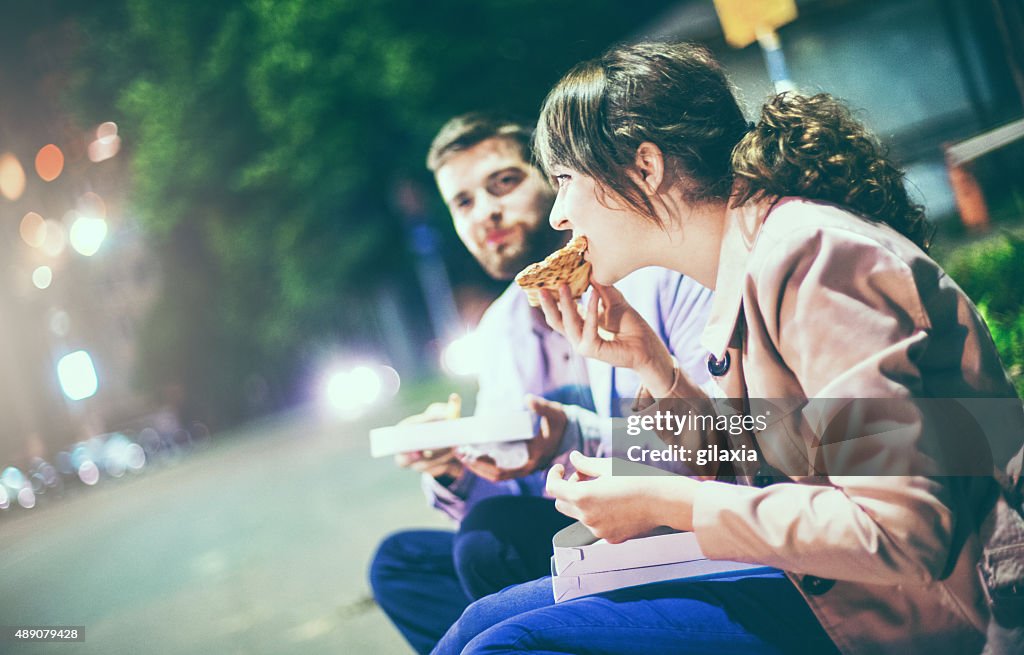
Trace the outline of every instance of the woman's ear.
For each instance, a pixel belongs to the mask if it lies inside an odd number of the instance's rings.
[[[648,195],[655,195],[664,180],[665,170],[665,160],[662,152],[658,146],[651,142],[642,142],[637,149],[633,169],[628,172],[635,183]]]

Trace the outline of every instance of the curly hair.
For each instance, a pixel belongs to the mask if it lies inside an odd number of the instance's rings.
[[[683,183],[683,199],[691,203],[733,200],[734,207],[754,198],[793,195],[840,205],[867,219],[887,223],[926,250],[931,233],[922,207],[913,203],[905,190],[902,173],[864,126],[841,103],[825,93],[810,97],[782,94],[765,104],[759,123],[752,127],[747,123],[722,68],[706,49],[692,44],[655,42],[615,46],[598,58],[578,64],[564,76],[545,98],[534,139],[534,151],[543,169],[562,164],[594,178],[601,188],[617,195],[644,217],[659,222],[651,202],[627,174],[639,145],[647,140],[658,146]]]
[[[736,181],[732,203],[737,206],[753,198],[793,195],[843,206],[868,219],[888,224],[921,247],[927,249],[933,230],[925,218],[923,207],[912,202],[906,191],[903,172],[887,157],[884,149],[862,123],[854,118],[847,107],[828,94],[805,96],[783,93],[764,105],[759,121],[738,143],[732,153],[732,168]]]

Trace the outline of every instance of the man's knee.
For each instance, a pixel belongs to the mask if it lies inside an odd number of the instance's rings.
[[[408,532],[398,532],[387,536],[378,546],[371,560],[369,570],[369,581],[375,596],[378,595],[379,588],[383,586],[397,573],[401,572],[407,559],[407,550],[402,543],[410,537]]]
[[[460,582],[470,598],[477,599],[500,590],[504,585],[496,580],[506,580],[509,575],[508,554],[503,551],[503,544],[492,533],[484,531],[461,532],[456,539],[453,550],[455,569]]]
[[[409,577],[422,572],[433,572],[439,568],[450,568],[452,532],[413,530],[396,532],[383,539],[370,562],[369,573],[370,584],[376,595],[390,583],[407,581]]]
[[[542,519],[551,504],[551,500],[535,497],[503,496],[488,499],[477,504],[465,518],[455,539],[453,550],[454,563],[459,580],[467,594],[474,599],[494,593],[510,585],[527,581],[545,574],[550,553],[550,534]]]

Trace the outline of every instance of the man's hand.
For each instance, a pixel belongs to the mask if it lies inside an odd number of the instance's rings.
[[[501,469],[488,457],[479,458],[473,461],[462,460],[463,466],[479,476],[493,482],[521,477],[545,466],[556,455],[568,422],[563,405],[530,394],[526,398],[526,407],[540,418],[538,434],[527,442],[528,459],[525,465],[516,469]]]
[[[408,468],[422,473],[426,473],[436,478],[447,476],[458,478],[463,473],[463,465],[457,458],[452,448],[406,452],[395,455],[395,463],[402,468]],[[431,403],[423,413],[411,416],[403,420],[399,424],[416,424],[455,419],[461,415],[461,397],[454,393],[450,395],[447,403]]]

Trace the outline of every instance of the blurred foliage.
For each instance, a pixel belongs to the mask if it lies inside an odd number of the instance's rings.
[[[442,122],[454,114],[474,109],[500,109],[531,119],[550,85],[571,65],[636,32],[658,15],[664,4],[656,1],[572,0],[554,4],[541,0],[494,0],[487,2],[392,0],[249,0],[245,2],[125,0],[95,4],[78,15],[83,41],[72,104],[87,121],[117,120],[132,162],[131,201],[137,215],[161,251],[168,282],[145,331],[141,382],[154,393],[167,383],[184,383],[192,396],[229,414],[220,418],[231,422],[243,411],[241,381],[255,375],[297,390],[311,342],[370,341],[372,296],[383,282],[414,289],[401,218],[390,199],[396,181],[411,178],[434,196],[423,162],[429,141]],[[445,255],[457,279],[482,276],[446,227]],[[442,208],[435,200],[433,220],[448,224]]]
[[[990,330],[1004,364],[1010,372],[1019,394],[1024,395],[1024,311],[1024,285],[1020,285],[1024,277],[1024,238],[1008,234],[998,238],[967,246],[952,255],[946,265],[947,272],[976,303]]]

